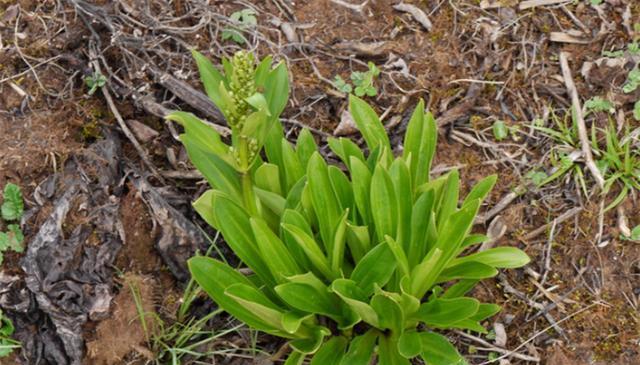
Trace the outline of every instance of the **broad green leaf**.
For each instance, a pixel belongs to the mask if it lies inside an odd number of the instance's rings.
[[[347,138],[339,137],[341,138],[329,138],[328,143],[330,148],[342,161],[348,169],[351,169],[351,157],[357,158],[361,161],[364,161],[364,155],[362,151],[357,144]]]
[[[458,329],[469,330],[484,334],[488,333],[488,332],[479,322],[469,318],[470,319],[465,319],[454,323],[447,327]]]
[[[453,298],[461,297],[474,287],[480,280],[474,279],[464,279],[459,281],[447,289],[441,297],[442,299]]]
[[[267,264],[264,261],[255,241],[254,236],[250,229],[251,226],[249,218],[245,210],[227,199],[217,199],[214,207],[215,219],[220,225],[219,229],[222,233],[227,243],[238,257],[263,281],[272,288],[276,283]]]
[[[376,311],[367,303],[368,299],[367,295],[359,286],[355,281],[347,279],[335,279],[331,286],[331,290],[341,298],[348,306],[352,310],[359,315],[362,320],[375,327],[379,326],[378,317]]]
[[[410,361],[401,355],[398,350],[398,342],[397,337],[388,336],[388,335],[381,334],[379,337],[378,346],[378,365],[410,365]]]
[[[201,80],[208,96],[221,111],[227,109],[221,98],[219,92],[219,87],[225,78],[214,66],[210,61],[210,60],[195,50],[192,50],[192,55],[196,62]]]
[[[310,226],[303,216],[299,212],[290,209],[286,209],[281,218],[281,236],[287,247],[295,259],[297,263],[307,271],[311,270],[311,263],[305,252],[296,241],[294,237],[286,230],[283,227],[284,224],[290,224],[298,227],[309,236],[313,235]]]
[[[240,135],[250,136],[255,137],[258,144],[258,148],[261,148],[267,141],[267,137],[271,128],[275,124],[268,116],[268,110],[261,109],[248,115],[245,119],[242,131],[232,137],[236,138]]]
[[[222,191],[227,194],[236,202],[241,203],[243,202],[240,191],[240,179],[236,170],[230,165],[214,153],[208,152],[198,147],[198,142],[195,142],[191,136],[187,134],[182,134],[181,140],[186,149],[190,159],[194,165],[203,175],[209,183],[211,187]]]
[[[363,100],[353,95],[350,95],[349,100],[349,110],[353,119],[359,130],[362,134],[370,150],[372,150],[379,146],[388,150],[391,151],[390,143],[386,132],[375,111]]]
[[[307,172],[308,180],[308,186],[310,190],[312,204],[318,220],[321,236],[327,252],[332,252],[334,230],[339,219],[342,214],[334,191],[329,177],[328,168],[326,163],[320,154],[316,152],[310,159]]]
[[[446,328],[459,321],[469,318],[477,313],[479,306],[479,302],[471,298],[462,297],[451,299],[435,299],[421,305],[418,311],[415,315],[419,320],[430,326],[442,328]]]
[[[431,113],[425,113],[424,117],[424,125],[422,129],[422,135],[419,156],[412,157],[412,160],[416,159],[418,161],[417,168],[413,177],[414,186],[418,186],[429,181],[429,175],[431,168],[433,157],[434,157],[437,143],[437,125]]]
[[[392,333],[398,335],[402,332],[405,321],[405,316],[403,310],[398,302],[391,298],[391,296],[383,294],[377,294],[372,297],[370,304],[378,316],[379,325],[381,329],[388,329],[392,331]]]
[[[368,227],[364,226],[356,226],[351,224],[347,222],[346,238],[348,247],[350,252],[353,259],[356,264],[362,259],[369,250],[371,245]]]
[[[403,250],[408,251],[410,244],[411,225],[410,227],[412,210],[413,196],[413,192],[410,173],[408,166],[402,159],[396,159],[392,164],[389,170],[389,174],[393,183],[397,206],[397,231],[396,240],[401,246]]]
[[[428,248],[426,240],[428,235],[427,234],[433,209],[434,199],[434,194],[433,190],[428,190],[420,195],[413,205],[411,216],[411,234],[410,245],[407,251],[407,254],[410,268],[413,269],[423,259],[427,252]]]
[[[315,353],[322,344],[325,337],[331,334],[330,330],[324,327],[316,326],[312,331],[311,335],[306,338],[294,340],[290,342],[290,346],[296,351],[300,352],[304,354],[310,354]]]
[[[322,345],[318,351],[313,357],[311,361],[310,365],[318,365],[339,364],[344,356],[348,344],[348,340],[344,337],[340,336],[335,336],[330,339]]]
[[[3,203],[1,207],[1,213],[3,220],[8,221],[16,221],[21,219],[23,215],[24,209],[24,204],[22,194],[20,188],[16,185],[12,183],[7,183],[4,188],[3,195]]]
[[[279,170],[279,180],[281,184],[285,182],[286,178],[284,170],[284,165],[282,153],[282,141],[284,138],[283,128],[281,123],[275,122],[272,126],[264,141],[264,151],[269,162],[277,166]]]
[[[430,365],[468,365],[467,361],[461,356],[453,345],[449,342],[447,338],[439,334],[432,332],[421,332],[422,351],[421,354],[422,359]]]
[[[421,298],[431,286],[431,282],[435,282],[436,276],[435,269],[436,271],[436,265],[441,259],[443,255],[442,250],[435,248],[430,254],[423,259],[424,260],[414,267],[411,273],[410,290],[410,294],[417,298]],[[426,282],[430,285],[425,285]]]
[[[255,241],[260,251],[263,260],[271,271],[273,277],[277,279],[294,275],[303,273],[301,269],[296,262],[287,249],[285,245],[280,239],[268,226],[265,221],[259,218],[251,218],[250,221],[251,228],[254,234]],[[280,279],[279,282],[284,282]]]
[[[463,263],[473,261],[497,268],[516,268],[521,267],[529,263],[530,259],[524,252],[519,249],[512,247],[497,247],[455,259],[449,264],[449,267]]]
[[[414,330],[410,331],[405,331],[400,337],[398,343],[398,350],[401,355],[407,359],[411,359],[417,356],[421,353],[422,349],[422,343],[420,334]]]
[[[215,216],[213,208],[213,204],[214,198],[216,191],[212,189],[209,189],[202,194],[196,201],[192,203],[193,207],[204,220],[208,225],[215,228],[220,226],[215,220]]]
[[[285,331],[292,334],[299,332],[302,327],[304,322],[313,320],[315,314],[309,314],[301,312],[295,311],[288,311],[283,313],[281,317],[281,325],[284,330]]]
[[[480,234],[469,234],[463,241],[460,247],[460,251],[467,247],[488,241],[489,239],[486,235]]]
[[[482,202],[486,197],[492,189],[495,184],[497,180],[497,175],[490,175],[479,182],[473,187],[469,193],[465,198],[462,205],[463,205],[476,199],[478,199]]]
[[[347,218],[350,210],[346,209],[342,216],[338,221],[335,231],[333,246],[333,250],[330,255],[330,262],[332,270],[336,273],[340,273],[342,270],[342,266],[345,259],[346,234],[347,224]]]
[[[491,303],[481,303],[476,314],[469,318],[472,320],[477,321],[482,321],[488,318],[493,316],[499,312],[500,312],[501,308],[499,305]]]
[[[250,281],[244,276],[238,273],[226,264],[208,257],[197,256],[190,259],[188,262],[189,269],[194,279],[217,304],[226,311],[241,321],[254,328],[269,333],[277,333],[277,328],[267,323],[260,317],[225,294],[225,290],[232,285],[239,284],[252,285]]]
[[[307,355],[300,352],[293,350],[290,354],[284,364],[285,365],[302,365]]]
[[[189,135],[197,146],[207,152],[212,152],[223,158],[229,153],[229,146],[222,142],[219,134],[214,128],[208,125],[191,113],[179,111],[175,111],[166,116],[166,120],[171,120],[176,122],[183,126],[185,133]]]
[[[421,98],[410,119],[405,133],[403,147],[403,157],[406,162],[411,162],[410,167],[411,175],[415,177],[416,175],[418,165],[420,161],[422,140],[423,136],[425,110],[424,106],[424,102]]]
[[[298,209],[300,205],[302,197],[303,191],[305,190],[306,182],[306,176],[300,179],[291,189],[288,194],[286,198],[286,206],[285,204],[286,209]]]
[[[406,276],[410,275],[410,271],[408,259],[403,249],[393,238],[389,236],[385,236],[386,243],[389,247],[393,254],[396,260],[398,266],[400,270],[401,275]]]
[[[283,224],[283,228],[292,235],[292,236],[297,243],[304,251],[314,267],[326,278],[332,280],[336,277],[333,271],[331,270],[329,261],[316,241],[302,229],[300,227],[290,224]]]
[[[370,225],[372,222],[370,193],[372,176],[370,171],[366,164],[353,156],[351,159],[351,175],[354,197],[355,203],[359,213],[363,220],[364,225]]]
[[[439,206],[437,218],[437,222],[447,222],[452,214],[457,210],[460,186],[459,183],[459,174],[457,170],[454,170],[449,173],[444,189],[442,199]],[[445,224],[441,224],[438,228],[439,234],[445,226]]]
[[[256,110],[260,111],[264,111],[265,116],[270,116],[269,106],[267,105],[267,101],[265,97],[262,93],[257,92],[245,99],[247,103],[251,106]],[[243,134],[248,135],[252,135],[251,129],[247,130],[243,129]],[[246,122],[245,125],[246,128]]]
[[[301,163],[292,146],[286,139],[281,139],[282,149],[282,155],[284,167],[285,169],[286,187],[285,191],[289,191],[303,176],[305,172]]]
[[[255,170],[254,177],[255,184],[258,188],[275,193],[282,196],[282,191],[281,186],[279,169],[277,165],[269,163],[263,163]]]
[[[386,170],[378,166],[374,172],[371,182],[371,211],[375,228],[376,235],[378,242],[383,242],[385,234],[392,237],[396,236],[398,221],[398,208],[395,191],[390,177]]]
[[[234,67],[229,58],[225,57],[223,57],[222,60],[222,62],[224,74],[227,78],[230,78],[233,73],[233,71]]]
[[[353,210],[354,206],[352,186],[347,176],[338,168],[334,166],[329,166],[328,169],[329,178],[333,189],[335,192],[338,202],[341,211],[347,210]]]
[[[318,147],[312,134],[308,129],[304,128],[300,133],[297,140],[296,145],[296,153],[302,166],[303,170],[307,171],[306,170],[309,161],[314,152],[318,151]]]
[[[425,258],[421,264],[415,267],[412,273],[412,290],[411,294],[419,298],[423,296],[436,281],[442,271],[456,254],[461,243],[470,230],[479,207],[479,200],[474,200],[461,208],[460,210],[452,214],[449,219],[444,225],[441,232],[438,236],[438,240],[435,246]],[[432,259],[438,251],[441,256],[436,260]]]
[[[267,101],[272,118],[278,118],[286,106],[289,95],[289,84],[288,73],[286,65],[281,62],[272,70],[267,77],[265,84],[265,90],[264,94]]]
[[[325,315],[335,319],[339,319],[341,315],[339,298],[334,294],[330,293],[326,287],[322,290],[309,284],[296,282],[288,282],[275,287],[276,293],[291,307],[307,313],[311,313]]]
[[[439,283],[447,282],[452,280],[461,279],[483,279],[493,277],[498,274],[498,271],[492,266],[473,261],[465,262],[453,265],[446,268],[442,271],[436,282]]]
[[[347,352],[340,363],[340,365],[370,365],[378,335],[375,330],[370,329],[362,335],[354,337],[351,341]]]
[[[254,192],[263,205],[268,208],[279,217],[282,215],[286,207],[286,200],[280,195],[276,193],[254,187]]]
[[[393,274],[396,268],[396,261],[394,256],[387,244],[380,244],[375,247],[365,255],[361,261],[357,264],[351,276],[352,280],[357,283],[365,295],[370,295],[373,291],[376,284],[380,287],[384,287]]]
[[[268,76],[271,70],[272,58],[271,56],[267,56],[257,65],[255,72],[255,78],[254,76],[255,83],[258,88],[264,88]]]
[[[225,289],[224,294],[231,298],[260,318],[263,321],[273,327],[284,331],[285,330],[282,325],[284,311],[271,301],[259,290],[251,285],[240,283],[236,283],[229,286]]]

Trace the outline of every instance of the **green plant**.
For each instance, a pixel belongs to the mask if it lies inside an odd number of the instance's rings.
[[[623,92],[626,93],[630,93],[636,90],[640,85],[640,68],[637,66],[629,72],[626,83],[623,86]]]
[[[605,179],[603,193],[608,193],[617,182],[621,187],[620,193],[617,196],[604,210],[607,211],[622,203],[629,193],[633,190],[640,190],[640,154],[637,142],[634,145],[634,139],[628,128],[624,131],[623,138],[619,138],[614,127],[611,125],[603,131],[605,138],[605,145],[604,149],[597,148],[596,152],[598,157],[596,164],[601,171]]]
[[[377,89],[374,85],[375,78],[379,76],[380,71],[373,62],[368,62],[368,71],[364,72],[356,71],[352,72],[350,77],[355,87],[355,89],[340,76],[336,74],[334,81],[334,86],[340,91],[348,94],[354,91],[355,95],[360,97],[367,96],[373,96],[377,95]]]
[[[635,120],[640,121],[640,100],[638,100],[634,105],[633,115]]]
[[[535,182],[537,186],[542,186],[550,183],[568,174],[572,176],[577,186],[581,188],[584,195],[588,196],[588,190],[583,171],[583,166],[579,159],[581,156],[581,148],[575,113],[573,111],[562,119],[552,111],[551,118],[556,127],[546,127],[535,124],[530,125],[532,129],[540,131],[545,135],[550,138],[553,143],[549,153],[549,159],[552,169],[546,178],[542,179],[542,175],[539,172],[535,177]],[[571,125],[567,119],[571,117]]]
[[[3,195],[3,203],[0,209],[2,218],[7,226],[7,231],[5,232],[0,231],[0,265],[3,261],[3,253],[8,250],[11,249],[16,252],[22,252],[23,248],[22,244],[24,240],[24,236],[18,222],[22,217],[24,210],[24,205],[20,188],[16,185],[11,183],[5,184]]]
[[[231,39],[233,41],[239,44],[244,44],[246,40],[242,33],[256,26],[257,24],[256,13],[253,9],[247,8],[242,10],[234,12],[230,17],[234,24],[234,26],[230,27],[226,27],[222,32],[222,39],[225,40]]]
[[[622,236],[621,238],[624,240],[636,241],[640,241],[640,224],[632,229],[629,236]]]
[[[610,193],[613,186],[620,186],[620,192],[604,210],[607,211],[619,205],[628,195],[633,190],[640,190],[640,156],[637,138],[627,127],[619,138],[614,126],[610,126],[602,130],[591,128],[591,146],[594,156],[595,162],[605,179],[605,182],[602,193],[606,195]],[[552,140],[553,144],[550,150],[550,160],[553,167],[552,173],[545,178],[538,170],[531,170],[526,177],[539,186],[547,184],[567,174],[572,174],[576,182],[581,188],[584,195],[588,197],[588,191],[583,171],[584,165],[579,159],[581,158],[580,145],[574,112],[572,114],[572,125],[568,127],[566,119],[562,121],[553,113],[552,118],[555,122],[557,129],[532,125],[531,128],[542,132]]]
[[[615,111],[615,108],[612,102],[609,101],[600,97],[596,96],[586,101],[584,105],[587,112],[586,115],[590,112],[606,112],[612,115]]]
[[[326,163],[308,129],[302,131],[294,147],[285,138],[278,118],[288,99],[288,75],[283,63],[271,70],[269,57],[255,66],[251,57],[243,52],[224,62],[224,75],[207,60],[194,51],[205,90],[226,117],[232,130],[231,145],[225,144],[217,133],[190,113],[175,112],[167,118],[183,124],[185,131],[181,138],[190,157],[212,187],[193,204],[200,215],[217,230],[252,274],[246,275],[226,263],[207,257],[194,257],[188,261],[194,280],[226,311],[254,329],[287,339],[293,350],[285,364],[301,364],[310,356],[312,364],[368,365],[376,355],[380,365],[407,364],[416,356],[433,365],[466,364],[465,360],[439,331],[452,328],[486,332],[481,322],[500,311],[500,306],[463,296],[482,279],[496,276],[498,268],[523,267],[530,259],[517,248],[501,247],[471,254],[470,247],[488,239],[483,235],[469,234],[478,209],[497,179],[494,175],[482,180],[459,202],[460,179],[457,170],[432,180],[430,170],[437,139],[436,123],[421,101],[414,111],[405,134],[403,155],[394,158],[388,136],[374,110],[356,95],[349,98],[350,112],[368,147],[368,155],[349,139],[329,139],[329,147],[343,161],[346,170]],[[255,146],[242,153],[246,145]]]
[[[504,121],[500,120],[496,120],[492,125],[492,129],[494,137],[497,141],[501,141],[508,137],[509,131]]]
[[[88,95],[92,95],[100,88],[101,88],[106,85],[107,79],[105,76],[98,71],[96,71],[91,75],[84,78],[85,83],[89,89],[88,94]]]
[[[7,317],[3,313],[0,309],[0,358],[8,356],[14,349],[20,348],[20,342],[16,341],[11,338],[14,332],[14,327],[12,321]]]

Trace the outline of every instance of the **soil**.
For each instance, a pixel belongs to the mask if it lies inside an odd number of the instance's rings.
[[[384,71],[377,82],[378,95],[369,99],[389,126],[391,136],[401,136],[409,111],[421,97],[439,120],[448,120],[440,129],[435,169],[459,168],[464,192],[487,174],[499,174],[498,182],[482,210],[486,212],[509,193],[525,184],[528,189],[499,214],[507,230],[495,245],[520,247],[532,257],[531,271],[547,277],[541,291],[538,277],[522,270],[509,270],[499,279],[484,281],[472,294],[480,299],[502,305],[503,311],[484,325],[504,324],[507,333],[505,348],[515,350],[541,359],[540,364],[640,365],[640,317],[637,309],[640,293],[640,244],[620,239],[617,211],[605,214],[602,237],[609,245],[598,247],[600,195],[581,196],[574,181],[566,179],[538,189],[527,184],[524,175],[533,168],[549,169],[549,141],[538,139],[527,129],[533,119],[543,118],[549,109],[565,115],[569,104],[557,59],[561,51],[569,53],[572,72],[582,101],[599,95],[613,100],[631,130],[640,127],[631,115],[632,105],[640,96],[620,92],[629,68],[595,68],[588,77],[581,72],[586,64],[602,57],[602,50],[622,49],[640,34],[624,27],[625,10],[629,8],[631,23],[640,22],[640,7],[632,0],[606,0],[600,12],[585,1],[520,11],[515,1],[405,1],[424,9],[434,26],[427,32],[410,15],[393,10],[396,1],[371,0],[360,13],[326,0],[291,2],[287,1],[254,1],[263,35],[255,50],[287,61],[291,71],[292,100],[284,115],[293,138],[301,124],[327,134],[334,132],[347,101],[328,81],[339,75],[347,81],[352,71],[364,71],[369,60]],[[91,34],[72,6],[51,1],[18,1],[19,12],[11,1],[0,2],[0,70],[0,187],[10,181],[22,186],[27,208],[34,211],[23,222],[27,245],[52,207],[38,208],[32,193],[45,178],[61,169],[70,154],[84,149],[102,136],[104,130],[118,130],[117,122],[100,93],[90,96],[82,78],[90,74],[89,41]],[[115,264],[118,275],[109,317],[101,321],[91,321],[84,327],[87,351],[86,364],[147,364],[153,358],[130,287],[138,288],[143,310],[172,322],[185,285],[175,280],[157,251],[158,229],[139,191],[128,182],[120,199],[120,216],[125,239]],[[161,171],[189,169],[184,152],[162,120],[142,109],[129,92],[122,91],[115,104],[125,120],[135,119],[159,133],[159,137],[141,145]],[[145,74],[141,76],[119,61],[126,58],[104,38],[104,62],[115,65],[126,83],[143,81],[169,107],[192,109]],[[156,186],[170,186],[181,194],[171,202],[189,217],[196,216],[184,202],[196,198],[204,187],[198,180],[169,178],[164,183],[154,180]],[[163,66],[199,89],[194,67],[184,49],[175,44]],[[212,57],[231,53],[239,47],[204,32],[184,34],[185,39]],[[290,4],[301,47],[288,47],[282,34],[269,23],[272,18],[288,19],[280,3]],[[582,28],[593,30],[588,44],[567,44],[549,41],[550,33]],[[488,353],[477,343],[451,333],[460,350],[475,364],[485,361]],[[526,235],[576,206],[584,206],[580,214],[529,240]],[[631,228],[640,224],[640,205],[632,194],[622,206]],[[497,119],[520,130],[500,143],[494,139],[490,128]],[[227,16],[245,6],[239,2],[211,1],[211,12]],[[215,345],[239,348],[251,342],[250,335],[239,331]],[[7,254],[2,271],[20,276],[19,254]],[[141,169],[147,168],[131,144],[125,146],[126,161]],[[281,344],[266,335],[257,341],[267,351],[274,354]],[[174,14],[184,15],[195,0],[174,1]],[[385,42],[367,55],[356,49],[357,43]],[[609,124],[608,116],[591,117],[588,122],[601,128]],[[175,26],[194,26],[199,20],[188,17],[175,22]],[[223,363],[249,363],[249,359],[220,357]],[[390,64],[399,60],[406,65],[410,77]],[[549,306],[546,317],[530,301]],[[459,133],[474,137],[479,143],[462,140]],[[478,3],[503,4],[483,10]],[[151,314],[147,319],[147,329],[155,330]],[[0,359],[0,364],[16,363],[17,358]],[[94,2],[110,11],[110,2]],[[33,71],[27,66],[48,60]],[[218,320],[214,325],[229,326],[228,320]],[[450,111],[468,104],[459,115]],[[528,363],[512,357],[511,364]],[[490,223],[475,228],[485,232]],[[526,297],[508,291],[508,285]],[[12,46],[15,38],[22,47]],[[107,28],[99,29],[106,38]]]

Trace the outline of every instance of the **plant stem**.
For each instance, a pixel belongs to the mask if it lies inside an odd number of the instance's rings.
[[[258,215],[258,211],[254,193],[253,189],[253,185],[251,177],[251,172],[248,170],[242,173],[242,192],[245,205],[247,209],[252,217]]]

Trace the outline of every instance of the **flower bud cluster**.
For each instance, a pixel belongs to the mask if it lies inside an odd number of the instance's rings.
[[[244,51],[240,51],[235,54],[231,60],[233,68],[233,72],[230,77],[229,86],[229,94],[233,101],[233,110],[227,110],[228,124],[233,128],[241,130],[249,113],[250,107],[246,99],[254,94],[257,90],[254,79],[254,65],[252,55]]]

